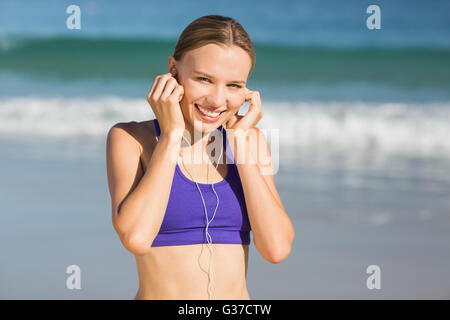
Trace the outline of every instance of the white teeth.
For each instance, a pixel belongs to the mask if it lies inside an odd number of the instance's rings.
[[[197,106],[201,112],[210,117],[214,117],[213,118],[218,116],[219,114],[220,116],[220,112],[218,113],[211,112],[203,108],[197,104]]]

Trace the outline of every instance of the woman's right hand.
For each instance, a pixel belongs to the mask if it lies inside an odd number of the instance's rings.
[[[182,133],[185,128],[185,124],[184,119],[179,102],[182,100],[184,93],[184,89],[172,75],[171,73],[156,76],[147,97],[147,99],[158,121],[161,130],[161,134],[170,134],[177,131]]]

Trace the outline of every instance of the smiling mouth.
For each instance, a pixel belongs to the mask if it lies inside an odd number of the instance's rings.
[[[202,114],[211,118],[215,118],[221,115],[226,110],[219,112],[212,112],[205,108],[200,107],[198,104],[194,104],[194,105],[198,111],[199,110]]]

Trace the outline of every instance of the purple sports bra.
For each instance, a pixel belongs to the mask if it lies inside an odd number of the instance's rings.
[[[206,223],[205,211],[202,199],[195,183],[184,175],[177,162],[166,211],[158,234],[153,241],[152,246],[165,246],[207,243],[205,231]],[[250,227],[242,185],[232,152],[227,141],[225,128],[223,128],[224,146],[228,163],[227,174],[224,180],[214,184],[214,188],[219,198],[219,204],[214,218],[207,227],[212,243],[241,244],[250,244]],[[217,199],[212,189],[212,184],[197,183],[202,193],[205,203],[209,220],[211,220],[217,205]],[[158,140],[160,136],[160,129],[157,119],[153,119]],[[221,125],[218,130],[222,129]]]

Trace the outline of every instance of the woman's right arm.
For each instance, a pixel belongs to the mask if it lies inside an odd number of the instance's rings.
[[[143,255],[147,253],[162,224],[170,193],[176,163],[172,160],[172,154],[178,155],[181,140],[175,136],[162,134],[154,149],[144,175],[139,164],[140,156],[140,150],[136,141],[127,131],[122,129],[120,125],[116,125],[108,132],[107,145],[107,163],[108,181],[112,204],[112,217],[113,225],[125,248],[132,253],[138,255]]]
[[[155,78],[147,99],[157,118],[161,131],[159,140],[155,147],[149,161],[144,175],[140,166],[140,151],[138,143],[134,138],[118,125],[112,127],[108,133],[107,144],[107,161],[108,181],[112,203],[112,213],[113,225],[125,248],[136,255],[144,255],[149,251],[154,240],[160,229],[166,209],[172,184],[176,161],[179,153],[182,136],[185,125],[179,102],[183,99],[184,89],[173,76],[169,73]]]

